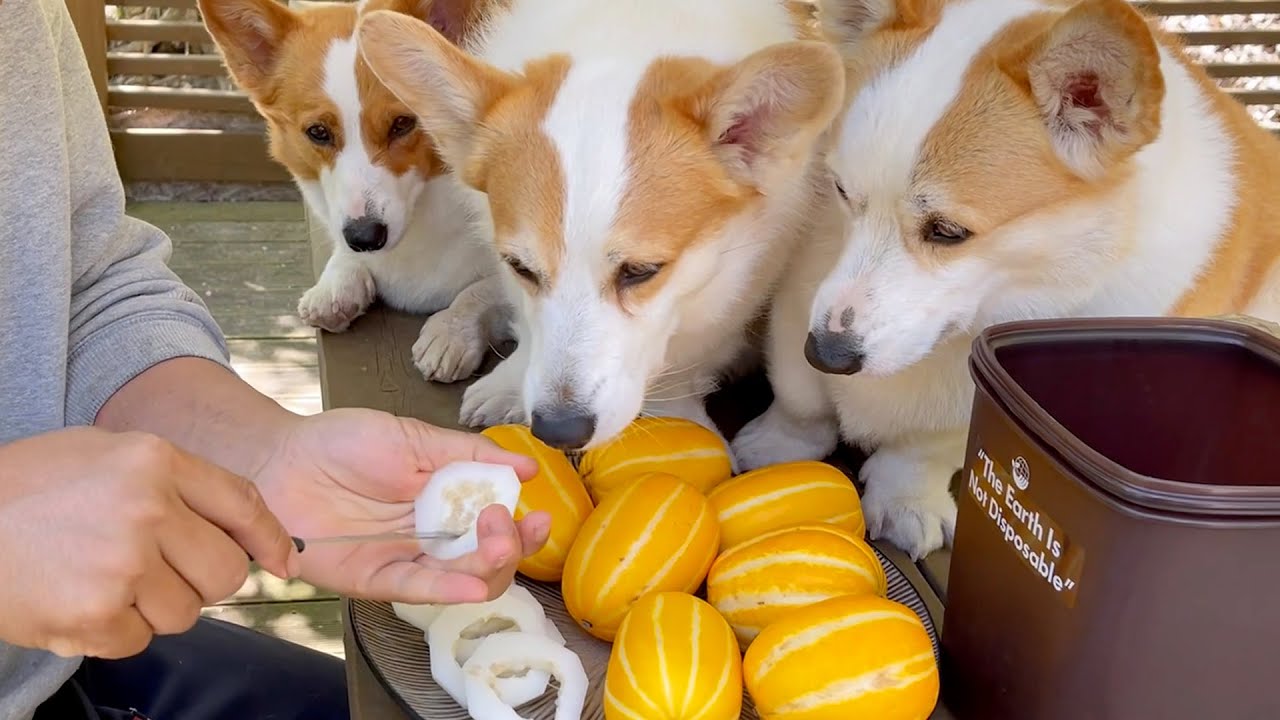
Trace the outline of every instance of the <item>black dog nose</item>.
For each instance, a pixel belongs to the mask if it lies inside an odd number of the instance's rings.
[[[865,358],[859,339],[849,333],[837,333],[823,329],[811,331],[808,335],[804,347],[805,358],[811,366],[823,373],[837,375],[852,375],[861,371]]]
[[[537,438],[551,447],[561,450],[568,451],[580,449],[589,442],[596,429],[596,417],[576,407],[569,406],[534,410],[531,419],[531,433]]]
[[[387,241],[388,229],[386,225],[376,218],[369,216],[365,216],[347,221],[343,227],[343,237],[347,244],[353,251],[360,252],[376,251],[384,247]]]

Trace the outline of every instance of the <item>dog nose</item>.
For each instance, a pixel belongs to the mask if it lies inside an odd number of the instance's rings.
[[[580,449],[589,442],[596,429],[596,417],[574,406],[563,406],[546,409],[534,409],[531,419],[531,433],[541,441],[554,448],[567,451]]]
[[[811,331],[807,336],[804,347],[805,358],[811,366],[823,373],[837,375],[852,375],[861,371],[865,358],[860,339],[850,333],[839,333],[820,329]]]
[[[379,220],[370,216],[364,216],[346,222],[343,227],[343,236],[346,243],[353,251],[360,252],[377,251],[386,245],[388,231],[387,226]]]

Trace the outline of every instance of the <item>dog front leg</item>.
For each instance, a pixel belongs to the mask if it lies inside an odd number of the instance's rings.
[[[426,320],[412,349],[413,363],[428,381],[450,383],[473,376],[490,349],[514,338],[512,324],[514,308],[506,296],[501,275],[493,274],[476,281],[462,290],[448,307],[433,314]]]
[[[967,433],[962,431],[929,434],[880,447],[866,461],[860,471],[860,478],[866,485],[862,503],[870,538],[885,539],[916,561],[953,541],[957,510],[956,503],[950,492],[950,482],[955,472],[963,463]]]
[[[804,356],[803,348],[807,331],[807,306],[802,297],[781,297],[772,314],[766,348],[766,367],[774,398],[767,410],[744,426],[734,439],[732,446],[734,457],[744,471],[784,462],[824,459],[835,449],[838,442],[839,426],[821,374],[810,366]]]
[[[297,307],[298,316],[307,324],[333,333],[344,332],[356,318],[365,313],[376,297],[376,287],[372,273],[364,262],[344,245],[337,243],[316,284],[302,295]]]
[[[510,356],[500,362],[491,372],[475,381],[463,394],[459,418],[461,424],[468,427],[481,428],[510,423],[527,424],[528,420],[523,398],[523,385],[529,362],[529,342],[520,342]]]

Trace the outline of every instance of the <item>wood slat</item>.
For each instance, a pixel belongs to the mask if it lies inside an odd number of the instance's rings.
[[[1193,31],[1174,33],[1186,46],[1224,46],[1260,44],[1265,45],[1280,44],[1280,30],[1270,30],[1249,29],[1245,30]]]
[[[194,242],[307,242],[306,211],[302,201],[205,202],[189,201],[148,200],[129,202],[128,214],[165,229],[182,228],[192,231],[181,237],[174,237],[175,241]],[[278,224],[293,226],[289,231],[281,233]],[[262,235],[262,226],[270,223],[267,237]],[[221,228],[231,228],[224,232]],[[237,233],[245,237],[236,237]]]
[[[126,181],[199,181],[222,182],[289,182],[291,178],[285,169],[268,156],[265,136],[258,133],[236,133],[213,130],[174,130],[133,128],[113,130],[111,134],[117,163]]]
[[[1280,104],[1280,90],[1249,90],[1232,89],[1225,91],[1238,101],[1246,105],[1275,105]]]
[[[106,56],[108,75],[159,76],[190,76],[209,77],[226,76],[226,69],[220,56],[209,54],[198,54],[194,55],[138,52],[108,52]]]
[[[252,114],[256,111],[245,93],[237,91],[228,91],[197,88],[178,88],[158,86],[119,85],[110,87],[108,95],[108,106],[120,108],[150,108]]]
[[[108,41],[119,42],[146,42],[151,43],[162,42],[212,44],[212,39],[204,25],[198,21],[183,21],[136,19],[107,20],[106,27]]]
[[[100,105],[105,109],[107,100],[108,72],[105,61],[105,56],[107,48],[106,21],[103,9],[95,0],[66,0],[66,6],[78,35],[82,49],[85,55]]]
[[[193,9],[197,7],[197,0],[116,0],[106,3],[107,6],[126,7],[145,7],[171,9]]]
[[[1280,76],[1280,63],[1204,63],[1203,67],[1211,77],[1218,78],[1264,77]]]
[[[1199,15],[1270,14],[1280,13],[1280,0],[1150,0],[1130,2],[1136,7],[1151,15],[1167,17],[1174,16]]]

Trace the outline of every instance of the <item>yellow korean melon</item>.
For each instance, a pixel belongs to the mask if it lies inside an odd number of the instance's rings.
[[[692,595],[678,592],[649,593],[636,602],[623,621],[612,646],[606,672],[603,707],[606,720],[651,720],[656,717],[671,720],[736,720],[741,716],[743,689],[740,652],[729,625],[708,603]]]
[[[632,478],[651,472],[662,472],[674,475],[691,484],[704,494],[732,476],[732,466],[727,446],[715,432],[697,423],[680,418],[658,417],[640,417],[607,443],[582,453],[579,463],[579,471],[594,500],[598,503],[608,494]]]
[[[612,641],[623,618],[637,598],[648,592],[667,591],[693,592],[699,588],[715,558],[720,531],[706,498],[693,486],[670,474],[650,473],[631,480],[606,497],[586,519],[567,557],[561,584],[566,610],[585,631],[601,640]]]
[[[517,567],[518,571],[531,579],[548,582],[559,581],[570,549],[581,527],[593,508],[593,503],[575,468],[565,455],[534,437],[527,426],[510,424],[486,428],[481,433],[506,450],[535,458],[539,467],[538,475],[523,484],[513,516],[517,521],[532,511],[545,511],[551,516],[551,528],[546,544],[537,552],[521,561]]]
[[[725,550],[746,540],[771,531],[804,524],[825,523],[843,528],[861,537],[865,535],[866,528],[859,496],[856,488],[845,474],[830,464],[816,461],[798,461],[762,467],[739,475],[718,485],[708,495],[721,526],[721,549]]]
[[[744,683],[762,720],[851,720],[862,718],[881,720],[926,720],[936,706],[939,694],[939,674],[930,638],[920,618],[908,607],[873,594],[840,596],[795,610],[765,628],[746,651],[743,663]]]
[[[834,597],[856,594],[886,595],[887,579],[875,552],[864,540],[841,528],[827,525],[808,525],[774,531],[736,545],[718,556],[707,577],[707,599],[732,626],[742,647],[746,648],[763,628],[787,615],[795,609]]]

